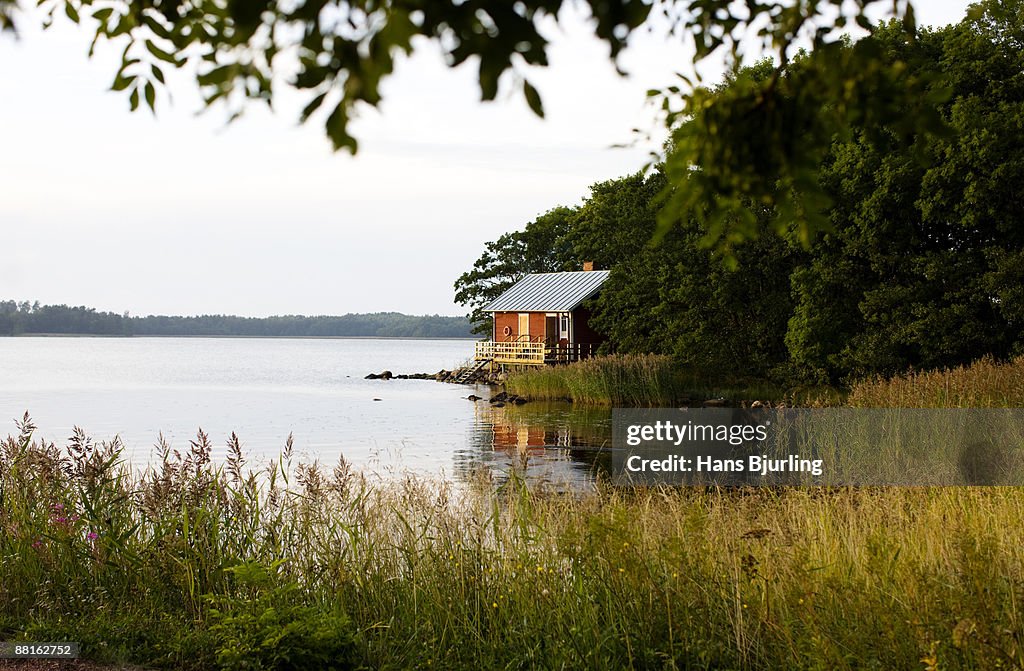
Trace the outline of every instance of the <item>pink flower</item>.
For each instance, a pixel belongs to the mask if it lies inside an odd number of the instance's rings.
[[[38,539],[32,543],[31,547],[38,550],[39,549],[43,546],[43,543],[41,539]]]
[[[91,541],[92,540],[94,540],[98,538],[98,534],[90,531],[87,535],[87,539]]]

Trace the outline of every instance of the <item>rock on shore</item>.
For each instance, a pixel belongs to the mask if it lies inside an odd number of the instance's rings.
[[[459,381],[459,377],[469,368],[461,367],[451,371],[443,369],[435,373],[394,374],[389,370],[385,370],[380,373],[371,373],[365,376],[364,379],[377,380],[406,379],[437,380],[436,381],[455,383],[457,381],[464,384],[486,384],[495,385],[502,384],[507,378],[507,374],[503,372],[484,369],[475,372],[467,379]]]

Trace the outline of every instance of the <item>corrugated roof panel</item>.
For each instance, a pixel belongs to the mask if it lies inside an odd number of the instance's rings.
[[[531,274],[526,276],[493,301],[482,308],[483,311],[498,312],[512,311],[535,312],[566,312],[574,309],[596,293],[609,276],[609,271],[578,271],[570,272]]]

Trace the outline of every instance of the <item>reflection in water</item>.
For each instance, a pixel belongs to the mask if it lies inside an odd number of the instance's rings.
[[[495,407],[483,401],[476,403],[475,418],[466,449],[456,451],[454,455],[454,472],[461,479],[477,477],[482,468],[497,482],[504,482],[513,470],[517,470],[531,484],[548,486],[557,489],[585,489],[598,477],[611,473],[611,411],[607,408],[585,408],[566,403],[532,403],[521,406]]]

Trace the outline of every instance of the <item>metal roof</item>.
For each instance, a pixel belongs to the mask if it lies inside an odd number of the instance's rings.
[[[579,306],[582,302],[596,293],[609,276],[609,271],[577,271],[569,272],[531,274],[526,276],[481,310],[491,312],[519,311],[526,312],[568,312]]]

